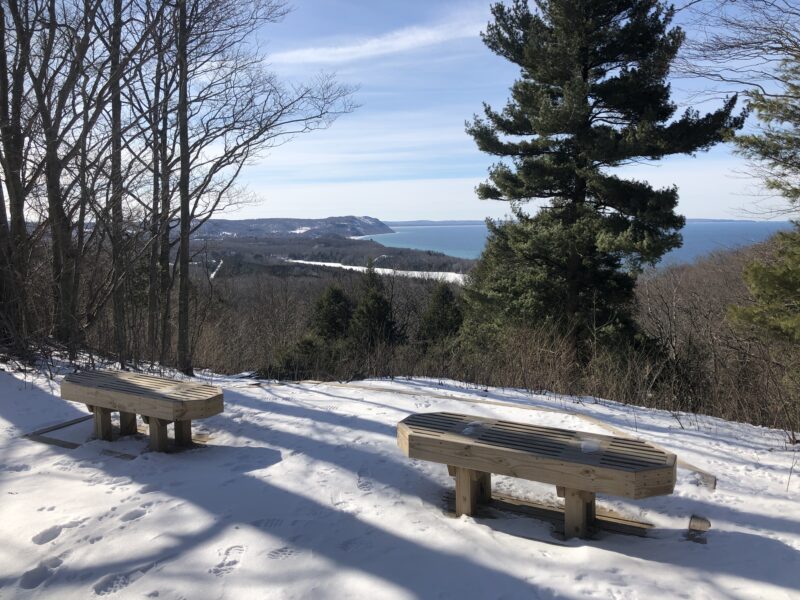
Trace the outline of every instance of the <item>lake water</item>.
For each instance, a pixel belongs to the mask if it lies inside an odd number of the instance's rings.
[[[684,240],[683,246],[667,254],[659,264],[664,265],[691,262],[714,251],[740,247],[766,240],[775,233],[793,227],[789,222],[741,221],[712,221],[688,220],[682,232]],[[487,235],[487,227],[482,223],[465,225],[391,226],[395,233],[366,236],[388,247],[408,248],[441,252],[448,255],[465,258],[477,258],[484,247]]]

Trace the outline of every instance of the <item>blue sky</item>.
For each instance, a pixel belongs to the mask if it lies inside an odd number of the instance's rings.
[[[473,189],[484,178],[493,158],[479,152],[464,130],[464,122],[481,109],[483,100],[499,107],[506,102],[508,88],[519,73],[513,65],[489,52],[478,36],[489,20],[489,2],[468,0],[391,1],[385,0],[295,0],[292,11],[283,22],[265,27],[262,41],[272,68],[286,81],[304,81],[323,71],[336,73],[339,81],[359,87],[354,100],[361,106],[353,113],[342,117],[329,129],[304,135],[272,150],[243,173],[242,181],[258,200],[228,216],[236,218],[277,217],[320,217],[349,214],[368,215],[388,220],[419,219],[479,219],[504,216],[510,211],[507,203],[479,201]],[[751,218],[758,186],[740,173],[747,166],[725,146],[695,157],[674,157],[655,165],[638,165],[622,170],[625,176],[651,181],[655,186],[679,185],[681,199],[678,211],[690,218]],[[673,84],[679,104],[689,94],[678,80]]]

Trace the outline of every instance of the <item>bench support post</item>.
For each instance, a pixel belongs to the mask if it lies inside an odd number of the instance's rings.
[[[169,421],[153,417],[149,417],[150,447],[153,451],[166,452],[168,443],[167,428]]]
[[[191,420],[183,420],[181,421],[175,421],[174,423],[175,441],[178,446],[192,446]]]
[[[120,436],[137,434],[136,415],[135,413],[120,411]]]
[[[110,441],[112,437],[111,412],[110,409],[99,407],[94,407],[94,429],[96,437],[100,439]]]
[[[474,514],[478,504],[487,503],[491,500],[491,474],[489,473],[448,465],[448,471],[454,475],[456,487],[456,514],[457,516]]]
[[[477,471],[473,471],[478,487],[478,502],[484,504],[489,503],[492,497],[491,492],[491,473]]]
[[[595,520],[595,493],[568,488],[564,488],[565,511],[564,512],[565,521],[564,528],[564,535],[566,539],[573,537],[586,538],[588,530]]]

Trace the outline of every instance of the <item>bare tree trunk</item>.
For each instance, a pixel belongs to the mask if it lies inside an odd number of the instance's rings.
[[[161,191],[160,249],[159,256],[160,290],[161,312],[161,341],[160,362],[165,363],[172,347],[172,327],[171,318],[172,304],[171,300],[172,288],[172,271],[170,263],[171,251],[171,213],[170,190],[171,168],[167,143],[168,114],[167,100],[168,94],[165,87],[161,120],[160,140],[159,149],[160,153]]]
[[[125,263],[123,216],[122,204],[123,186],[121,167],[122,139],[121,113],[122,107],[120,84],[121,75],[120,68],[120,56],[122,17],[122,7],[121,0],[113,0],[113,22],[111,35],[110,58],[111,139],[112,144],[111,161],[111,237],[113,272],[113,290],[112,299],[115,343],[118,361],[123,369],[127,361],[126,319],[125,314],[125,271],[127,267]]]
[[[152,106],[150,113],[150,123],[152,143],[152,195],[150,233],[150,241],[151,245],[148,268],[148,325],[147,332],[149,359],[155,361],[158,341],[159,286],[159,243],[161,239],[159,232],[161,223],[160,204],[161,189],[160,152],[159,114],[161,99],[160,95],[162,62],[161,50],[159,47],[155,76],[155,85]]]
[[[189,329],[189,257],[189,239],[191,228],[190,192],[189,186],[190,154],[188,123],[188,54],[187,41],[188,33],[186,0],[178,0],[178,19],[177,54],[179,73],[178,123],[179,132],[180,172],[179,184],[180,206],[179,286],[178,313],[178,342],[177,351],[178,367],[185,375],[193,375]]]
[[[6,34],[6,13],[4,3],[0,3],[0,43],[2,47],[0,54],[0,136],[2,140],[0,155],[0,165],[3,171],[3,182],[8,199],[8,216],[6,212],[6,200],[3,196],[0,236],[2,276],[5,294],[0,300],[3,304],[6,324],[17,350],[22,350],[28,329],[26,322],[27,259],[28,233],[25,218],[25,193],[22,176],[25,151],[25,139],[22,123],[22,112],[25,96],[25,69],[29,55],[29,33],[19,27],[15,31],[16,40],[13,47],[16,55],[10,67],[6,53],[11,46]]]

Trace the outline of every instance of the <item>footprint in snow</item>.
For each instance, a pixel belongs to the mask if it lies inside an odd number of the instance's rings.
[[[364,492],[369,492],[373,490],[374,484],[370,478],[369,480],[370,474],[368,469],[363,468],[358,471],[358,478],[357,485],[358,489]]]
[[[100,596],[110,595],[118,592],[124,589],[145,575],[151,569],[155,566],[155,563],[148,564],[123,573],[113,573],[105,576],[98,581],[93,587],[94,594]]]
[[[222,554],[222,560],[215,566],[208,571],[218,577],[224,576],[234,571],[239,565],[245,550],[244,546],[238,545],[227,548]]]
[[[33,536],[31,540],[34,544],[41,545],[45,544],[55,539],[61,534],[62,528],[59,524],[46,529]]]
[[[297,550],[288,546],[284,546],[271,551],[267,555],[269,559],[278,560],[284,560],[289,558],[297,554]]]
[[[264,519],[261,519],[249,522],[252,525],[260,529],[269,529],[279,527],[283,524],[283,520],[279,518],[268,518]]]
[[[48,528],[40,532],[32,537],[31,540],[34,544],[41,545],[45,544],[57,538],[61,533],[63,529],[72,528],[77,527],[87,520],[85,519],[72,521],[62,525],[56,525]]]
[[[128,522],[139,519],[146,514],[146,510],[141,508],[137,508],[139,509],[134,509],[126,513],[120,517],[120,521],[124,522]]]
[[[20,583],[20,588],[28,590],[35,589],[47,580],[63,562],[59,557],[53,557],[43,561],[36,567],[24,573],[21,578]]]
[[[31,470],[30,466],[26,464],[18,464],[12,465],[0,464],[0,471],[15,472],[26,472]]]

